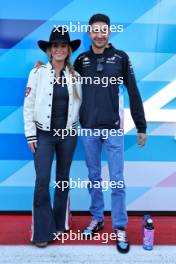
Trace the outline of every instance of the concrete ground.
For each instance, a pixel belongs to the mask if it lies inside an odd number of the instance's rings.
[[[160,264],[176,264],[176,246],[157,246],[151,251],[146,251],[140,246],[131,246],[131,250],[128,254],[124,255],[117,252],[116,247],[112,246],[55,246],[51,245],[46,248],[41,249],[33,246],[0,246],[0,263],[17,264],[24,264],[29,263],[34,264],[47,263],[51,264],[54,263],[65,264],[69,263],[74,264],[99,264],[97,263],[106,264],[116,264],[118,263],[123,264],[134,263],[132,264],[142,263],[153,264],[151,263]]]

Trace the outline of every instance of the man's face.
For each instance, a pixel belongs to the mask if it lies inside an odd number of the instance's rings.
[[[97,48],[102,48],[106,46],[107,45],[110,33],[110,31],[107,24],[103,22],[97,22],[92,24],[89,33],[88,31],[89,36],[92,41],[93,45]]]

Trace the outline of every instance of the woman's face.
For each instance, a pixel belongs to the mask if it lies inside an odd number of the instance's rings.
[[[52,58],[57,61],[65,61],[66,57],[68,56],[68,52],[69,48],[68,44],[64,43],[53,43],[51,46],[51,51],[50,49],[52,57]]]

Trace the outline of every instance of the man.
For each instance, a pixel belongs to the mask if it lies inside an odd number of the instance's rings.
[[[87,167],[88,167],[90,184],[89,191],[91,198],[91,203],[90,210],[92,217],[90,224],[83,230],[84,236],[90,236],[104,227],[104,206],[102,188],[101,183],[99,188],[95,187],[95,182],[102,182],[101,173],[101,159],[102,143],[106,148],[108,164],[109,168],[110,180],[117,183],[121,182],[124,183],[123,172],[124,159],[123,136],[115,136],[110,133],[112,129],[118,130],[121,126],[121,121],[119,113],[119,87],[118,83],[108,83],[107,87],[101,84],[89,84],[83,83],[82,87],[83,93],[83,99],[80,111],[80,121],[82,128],[92,129],[92,133],[96,129],[108,129],[108,138],[104,139],[103,135],[97,136],[93,135],[83,136],[83,142]],[[137,129],[137,142],[140,147],[144,146],[146,141],[146,122],[142,102],[136,83],[134,73],[127,54],[121,50],[115,49],[112,45],[108,43],[110,34],[110,20],[106,15],[100,14],[96,14],[91,17],[89,21],[89,29],[88,33],[92,43],[90,50],[79,55],[74,64],[75,70],[79,72],[82,77],[91,77],[93,80],[96,76],[100,78],[106,77],[110,78],[115,77],[119,79],[123,76],[123,82],[127,89],[129,97],[130,103],[131,114]],[[118,183],[115,188],[112,188],[111,202],[112,220],[112,225],[116,235],[117,249],[122,253],[127,253],[129,250],[129,243],[127,238],[126,229],[128,220],[125,202],[125,184],[119,189]]]

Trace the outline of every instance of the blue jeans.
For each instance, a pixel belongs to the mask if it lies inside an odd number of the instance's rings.
[[[89,188],[89,192],[91,197],[91,201],[90,212],[95,220],[102,221],[104,217],[104,206],[103,193],[101,184],[99,184],[100,188],[94,187],[93,183],[97,182],[102,183],[101,172],[101,160],[102,144],[105,144],[110,178],[110,183],[114,182],[118,183],[123,182],[123,187],[119,183],[115,189],[112,184],[111,201],[111,207],[112,225],[114,229],[121,227],[126,227],[128,222],[128,218],[126,208],[125,195],[126,197],[124,179],[123,175],[124,161],[124,136],[118,136],[110,135],[110,130],[108,130],[108,136],[109,137],[105,138],[101,135],[98,136],[94,135],[86,135],[82,136],[82,139],[85,151],[85,155],[86,163],[89,173],[88,175],[91,185]],[[121,186],[122,188],[117,188]]]

